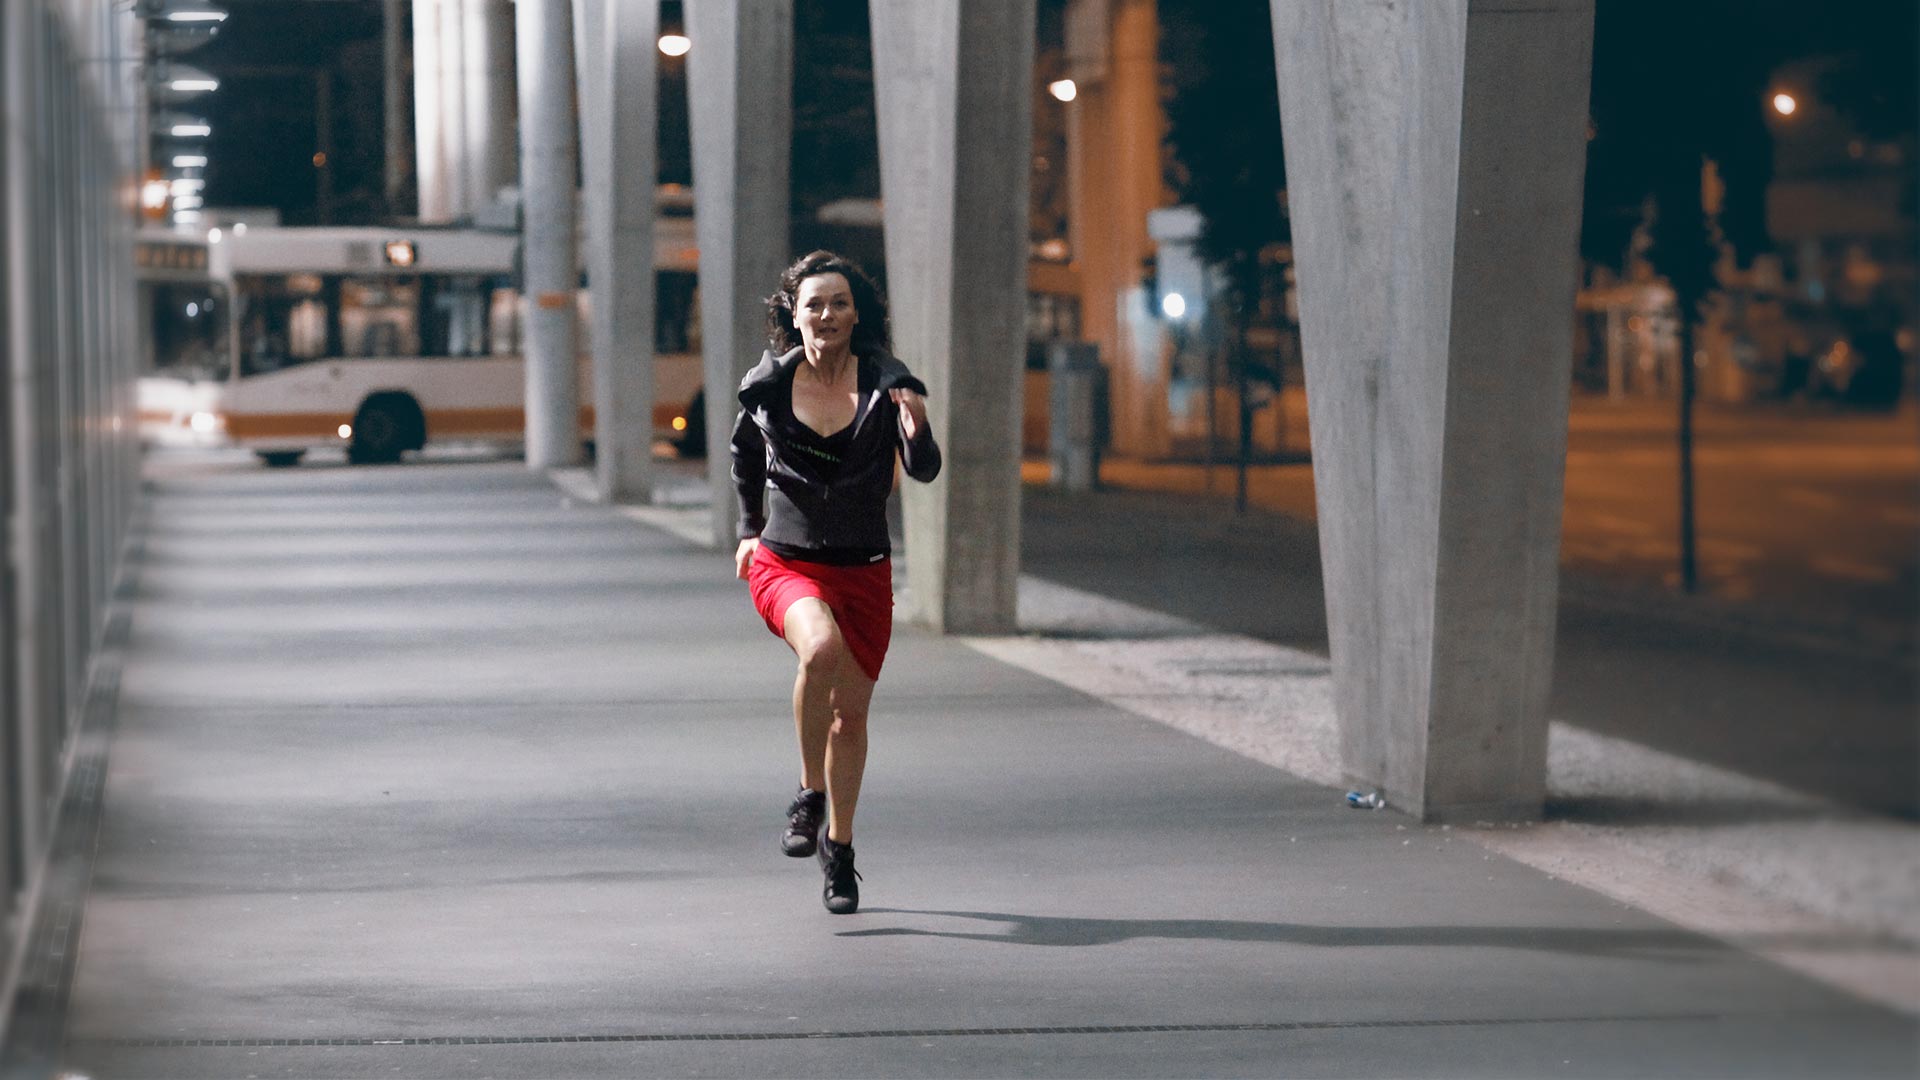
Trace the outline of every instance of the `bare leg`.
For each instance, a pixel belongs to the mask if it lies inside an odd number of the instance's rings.
[[[829,608],[819,599],[805,598],[791,605],[785,618],[786,639],[800,660],[793,697],[797,733],[803,761],[802,785],[810,789],[827,791],[829,800],[828,836],[838,844],[852,843],[852,822],[862,782],[866,758],[868,711],[875,685],[852,658]]]
[[[804,597],[790,605],[784,620],[785,638],[799,659],[792,700],[798,742],[802,760],[801,786],[816,791],[828,790],[827,752],[833,719],[833,691],[843,668],[855,668],[829,608],[821,600]]]
[[[868,748],[867,726],[868,710],[875,685],[850,657],[843,667],[841,680],[833,692],[833,717],[827,755],[829,804],[828,837],[838,844],[852,844],[852,823],[861,787]]]

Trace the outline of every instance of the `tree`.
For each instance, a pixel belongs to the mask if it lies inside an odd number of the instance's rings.
[[[1751,3],[1711,0],[1674,5],[1648,0],[1622,0],[1601,6],[1597,14],[1588,169],[1581,244],[1583,256],[1597,264],[1628,268],[1627,236],[1650,215],[1652,244],[1646,257],[1672,287],[1679,318],[1679,572],[1683,591],[1697,589],[1693,444],[1696,328],[1718,283],[1715,268],[1724,242],[1744,261],[1765,247],[1764,192],[1772,171],[1772,145],[1762,110],[1768,77],[1779,61],[1778,50],[1727,41],[1729,36],[1749,36],[1752,21],[1765,17]],[[1720,212],[1710,219],[1702,188],[1709,161],[1726,192]]]
[[[1167,96],[1169,183],[1183,201],[1199,210],[1204,222],[1198,247],[1201,257],[1221,274],[1227,372],[1238,386],[1239,420],[1238,506],[1246,509],[1246,469],[1251,455],[1253,387],[1257,383],[1270,385],[1277,394],[1283,378],[1279,365],[1258,362],[1247,345],[1247,332],[1257,317],[1263,294],[1274,292],[1280,268],[1269,258],[1274,247],[1291,240],[1284,202],[1285,174],[1268,0],[1162,0],[1161,56],[1171,79]]]

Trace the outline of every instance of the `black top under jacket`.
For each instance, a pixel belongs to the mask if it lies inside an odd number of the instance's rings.
[[[882,350],[858,357],[857,386],[860,399],[853,422],[830,436],[821,436],[793,416],[791,387],[796,366],[805,362],[802,347],[775,357],[769,350],[743,380],[737,395],[741,406],[731,437],[732,473],[739,503],[739,537],[755,537],[781,557],[842,564],[878,561],[890,552],[885,502],[893,486],[893,460],[897,451],[908,476],[925,483],[936,478],[943,460],[928,424],[910,441],[901,431],[901,411],[888,392],[898,388],[926,394],[926,387],[899,361]]]

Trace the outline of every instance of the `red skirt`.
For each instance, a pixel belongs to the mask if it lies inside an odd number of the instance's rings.
[[[784,620],[790,606],[799,599],[813,597],[822,600],[829,609],[852,656],[869,679],[877,681],[890,643],[893,604],[891,560],[853,566],[839,566],[782,558],[762,545],[757,548],[748,572],[749,589],[756,608],[770,631],[784,640]]]

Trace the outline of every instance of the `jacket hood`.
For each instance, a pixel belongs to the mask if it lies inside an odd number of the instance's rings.
[[[782,378],[787,376],[795,364],[803,362],[804,346],[797,346],[777,356],[770,349],[764,351],[761,360],[742,378],[737,395],[741,405],[751,407]],[[875,363],[880,370],[875,390],[883,392],[896,388],[910,389],[923,395],[927,393],[926,385],[886,349],[876,349],[860,358],[861,363]]]

